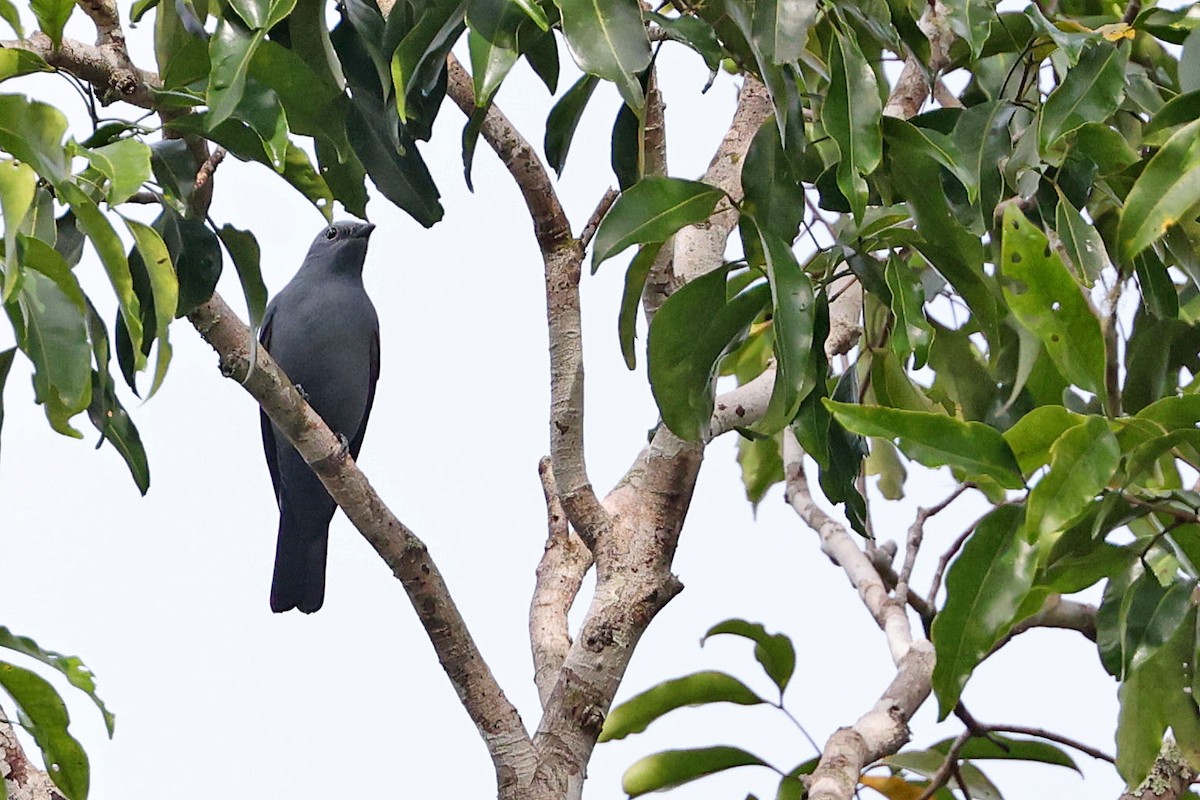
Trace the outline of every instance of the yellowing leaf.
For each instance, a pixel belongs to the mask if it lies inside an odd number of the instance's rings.
[[[873,789],[891,800],[916,800],[922,796],[925,787],[913,783],[896,776],[881,777],[877,776],[863,776],[859,778],[861,784]]]

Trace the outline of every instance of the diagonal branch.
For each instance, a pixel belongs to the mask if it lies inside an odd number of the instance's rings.
[[[551,460],[544,457],[538,465],[547,507],[548,535],[544,553],[536,572],[536,585],[529,613],[530,639],[535,670],[534,679],[543,708],[547,706],[555,683],[572,642],[569,633],[568,614],[580,588],[584,576],[593,563],[592,554],[582,540],[570,529],[560,503]]]
[[[848,800],[854,793],[864,766],[881,757],[894,753],[909,740],[908,722],[931,692],[934,651],[927,639],[914,640],[903,601],[891,598],[879,573],[846,528],[827,515],[815,502],[804,474],[802,450],[790,429],[785,429],[783,454],[787,499],[802,520],[819,535],[823,551],[845,571],[866,606],[886,636],[897,671],[896,677],[870,711],[849,727],[841,728],[832,735],[808,784],[810,800]]]
[[[551,452],[564,511],[581,538],[591,547],[611,524],[611,519],[600,503],[587,476],[584,446],[584,381],[579,284],[584,253],[580,242],[572,236],[570,225],[545,168],[533,148],[494,105],[487,113],[480,133],[512,175],[529,210],[545,269],[551,381],[550,440]],[[452,54],[447,59],[449,75],[447,93],[468,117],[475,111],[471,77]]]
[[[240,383],[311,466],[340,507],[401,582],[467,712],[478,729],[496,766],[531,762],[537,757],[515,707],[509,702],[484,661],[452,599],[446,584],[422,541],[390,511],[349,456],[342,443],[311,408],[262,346],[255,347],[251,331],[216,293],[188,316],[191,323],[220,356],[221,373]],[[257,351],[254,370],[249,370],[251,353]]]

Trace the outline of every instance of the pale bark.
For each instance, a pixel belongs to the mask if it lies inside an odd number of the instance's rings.
[[[3,779],[9,800],[64,800],[48,773],[31,762],[26,755],[13,726],[8,720],[2,709],[0,709],[0,775]]]

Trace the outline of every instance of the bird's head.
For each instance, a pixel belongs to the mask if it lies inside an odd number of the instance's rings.
[[[337,221],[324,228],[316,237],[310,247],[306,260],[308,262],[334,266],[339,271],[348,270],[361,273],[366,254],[368,241],[375,225],[366,222],[350,221]]]

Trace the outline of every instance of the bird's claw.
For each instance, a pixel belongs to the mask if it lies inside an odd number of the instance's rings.
[[[337,437],[339,444],[339,449],[337,455],[337,459],[343,459],[349,455],[350,451],[350,442],[344,434],[338,432]]]
[[[300,383],[295,383],[294,387],[297,392],[306,402],[309,400],[309,396]]]

